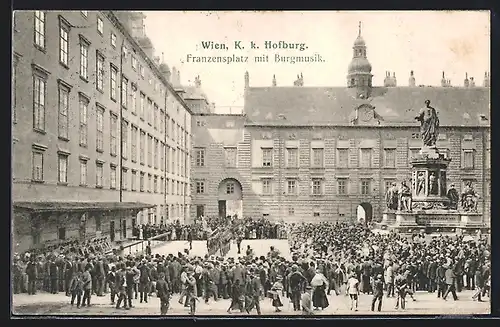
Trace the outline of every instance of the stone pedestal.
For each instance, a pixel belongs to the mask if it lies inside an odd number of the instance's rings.
[[[449,201],[447,197],[447,190],[446,179],[447,181],[446,171],[451,159],[444,158],[444,155],[438,153],[436,148],[423,148],[418,157],[412,160],[412,179],[411,183],[412,197],[412,210],[446,210],[448,207]]]
[[[381,222],[380,223],[381,225],[385,225],[386,226],[394,224],[396,221],[396,212],[392,211],[386,211],[383,213],[383,217]]]
[[[460,214],[460,227],[463,228],[480,228],[484,226],[482,217],[483,218],[482,214],[478,213],[468,212],[463,212],[461,213]]]
[[[414,213],[410,212],[397,212],[396,215],[395,227],[417,227],[416,218]]]

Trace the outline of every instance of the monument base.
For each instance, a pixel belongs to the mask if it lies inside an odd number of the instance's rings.
[[[383,213],[383,217],[382,220],[379,224],[383,226],[387,226],[392,225],[396,222],[396,211],[386,211]]]
[[[482,220],[482,214],[478,213],[462,212],[455,210],[421,210],[423,211],[405,212],[396,212],[396,222],[388,227],[392,230],[403,233],[423,232],[427,234],[438,233],[448,233],[465,234],[469,235],[477,233],[479,231],[484,232],[488,230]]]

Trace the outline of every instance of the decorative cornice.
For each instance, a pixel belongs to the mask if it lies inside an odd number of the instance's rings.
[[[80,41],[82,41],[88,45],[88,46],[92,44],[91,43],[84,35],[80,34],[78,34],[80,39]]]
[[[71,155],[71,152],[68,150],[60,148],[59,147],[57,153],[60,154],[67,155],[67,156]]]
[[[78,92],[79,96],[80,96],[84,98],[89,102],[90,102],[91,98],[91,97],[80,91]]]
[[[57,79],[58,84],[62,86],[68,88],[66,89],[71,90],[73,86],[70,84],[61,79]]]
[[[37,143],[33,143],[32,146],[33,149],[41,151],[44,151],[48,149],[48,146],[41,144]]]
[[[37,63],[32,63],[32,69],[47,76],[51,74],[50,71],[49,71],[40,65],[36,64]]]

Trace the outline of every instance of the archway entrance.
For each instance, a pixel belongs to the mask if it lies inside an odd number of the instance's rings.
[[[357,207],[357,221],[361,223],[367,224],[371,222],[373,217],[372,216],[373,211],[372,206],[370,203],[365,202],[360,204]]]
[[[218,188],[218,207],[219,217],[223,217],[232,216],[236,215],[239,219],[243,217],[242,204],[242,188],[241,183],[237,180],[233,178],[228,178],[221,181]]]

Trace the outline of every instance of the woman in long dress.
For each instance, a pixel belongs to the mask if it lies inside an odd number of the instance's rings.
[[[311,285],[313,288],[313,294],[312,298],[313,302],[313,306],[315,310],[318,310],[319,308],[324,309],[328,307],[329,303],[326,295],[326,291],[328,287],[328,282],[325,276],[320,271],[316,271],[315,275],[311,281]]]
[[[272,295],[272,306],[275,307],[275,312],[281,312],[281,307],[283,307],[283,303],[282,303],[280,294],[281,294],[283,290],[283,286],[282,282],[283,278],[281,276],[277,276],[276,281],[272,287],[271,288],[270,294]]]

